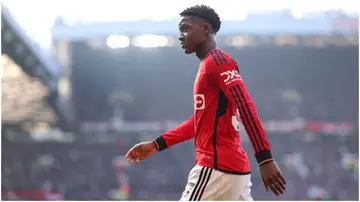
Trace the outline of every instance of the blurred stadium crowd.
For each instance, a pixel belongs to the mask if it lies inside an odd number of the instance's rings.
[[[185,56],[180,49],[170,46],[149,49],[130,46],[123,49],[112,49],[101,39],[54,42],[59,63],[42,62],[34,50],[25,45],[21,46],[20,31],[12,28],[9,19],[2,28],[2,174],[2,199],[15,200],[178,200],[184,188],[189,170],[194,166],[195,153],[192,141],[180,144],[137,165],[130,165],[122,159],[124,154],[134,143],[150,140],[190,116],[192,112],[192,86],[196,74],[198,61],[196,57]],[[280,200],[358,200],[359,173],[358,164],[358,35],[314,35],[309,34],[288,36],[250,35],[241,38],[230,36],[219,36],[220,47],[238,61],[241,74],[263,120],[276,159],[288,182],[287,190]],[[279,200],[270,193],[266,193],[259,175],[246,134],[242,131],[241,140],[252,162],[252,194],[255,200]],[[53,71],[46,69],[61,64],[64,69],[52,80]],[[54,80],[59,86],[54,89]],[[231,38],[236,44],[228,43]]]
[[[3,140],[3,149],[8,152],[2,154],[2,199],[18,200],[25,199],[37,200],[41,199],[94,200],[178,200],[185,184],[188,173],[194,164],[195,156],[193,142],[184,143],[173,148],[158,154],[154,157],[137,165],[128,165],[120,154],[124,153],[125,149],[142,140],[148,139],[149,135],[131,134],[126,138],[116,142],[114,139],[104,142],[78,140],[73,142],[33,142],[18,142]],[[273,153],[276,157],[279,165],[287,179],[287,190],[280,200],[358,200],[358,140],[356,135],[342,136],[332,134],[310,133],[299,133],[268,134],[273,146]],[[253,170],[252,179],[253,184],[252,191],[255,200],[279,200],[275,195],[265,192],[254,158],[251,158]],[[251,146],[247,141],[243,141],[244,148],[250,154],[252,153]]]

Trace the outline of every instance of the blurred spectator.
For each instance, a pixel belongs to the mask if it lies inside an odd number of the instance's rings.
[[[4,140],[2,144],[2,197],[9,200],[17,199],[78,200],[178,200],[184,188],[189,170],[194,164],[194,148],[192,141],[178,145],[153,157],[139,164],[129,166],[118,151],[118,143],[96,143],[74,142],[70,143],[50,142],[15,142]],[[252,151],[251,146],[247,141],[243,140],[244,149],[249,153],[252,164],[252,179],[253,183],[252,192],[254,199],[259,200],[321,200],[325,199],[338,200],[358,200],[358,139],[357,135],[343,136],[316,134],[273,134],[269,133],[269,138],[272,144],[274,155],[288,182],[287,192],[279,198],[272,194],[265,192],[254,158],[251,158]],[[141,135],[132,133],[131,138],[122,142],[124,148],[129,148],[135,143],[141,141]]]

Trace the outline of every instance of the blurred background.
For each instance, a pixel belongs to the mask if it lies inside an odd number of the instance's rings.
[[[356,1],[348,0],[311,1],[301,0],[284,1],[279,0],[195,1],[167,2],[155,0],[150,2],[135,0],[127,2],[110,0],[88,2],[82,1],[4,0],[1,9],[1,85],[2,120],[1,135],[1,187],[3,200],[179,200],[186,183],[188,174],[195,162],[194,143],[190,141],[173,147],[137,165],[129,165],[124,160],[124,153],[137,142],[150,140],[188,118],[193,112],[192,87],[199,62],[196,56],[186,56],[180,48],[177,39],[178,32],[177,27],[178,13],[189,5],[205,3],[217,10],[223,22],[218,37],[218,44],[238,62],[241,74],[254,100],[272,146],[274,155],[287,180],[287,190],[283,196],[277,197],[265,192],[245,130],[241,131],[242,143],[252,162],[252,194],[255,200],[359,200],[358,137],[358,118],[359,20]]]

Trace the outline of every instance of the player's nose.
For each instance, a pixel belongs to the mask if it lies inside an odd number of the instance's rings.
[[[178,38],[180,42],[181,40],[181,42],[185,41],[185,37],[184,34],[180,34]]]

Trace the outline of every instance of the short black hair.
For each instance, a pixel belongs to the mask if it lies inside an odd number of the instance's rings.
[[[215,11],[215,10],[208,6],[204,5],[197,5],[187,8],[180,13],[180,16],[186,16],[197,17],[205,20],[211,25],[212,29],[212,31],[216,34],[220,29],[221,23],[220,18],[216,12]]]

